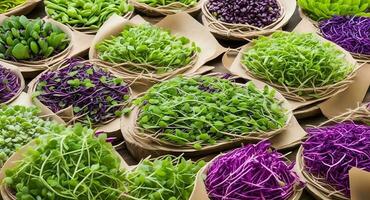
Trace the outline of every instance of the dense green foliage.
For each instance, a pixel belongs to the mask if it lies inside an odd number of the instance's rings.
[[[1,0],[0,3],[0,14],[3,13],[4,13],[22,4],[26,2],[26,0]]]
[[[29,19],[24,16],[11,16],[11,17],[3,21],[0,27],[0,58],[8,60],[40,60],[48,58],[64,50],[68,45],[70,41],[66,33],[64,33],[61,29],[49,22],[39,19]]]
[[[179,76],[170,80],[155,85],[147,91],[145,95],[137,100],[136,105],[140,106],[140,112],[138,120],[138,125],[143,129],[145,133],[154,135],[163,140],[178,144],[193,144],[195,148],[200,148],[202,144],[213,144],[220,140],[231,138],[230,134],[246,136],[251,132],[266,132],[278,129],[284,126],[287,120],[286,111],[282,106],[280,101],[275,98],[275,90],[266,87],[262,90],[257,89],[253,83],[248,83],[244,86],[239,85],[225,79],[207,76],[201,76],[189,78]]]
[[[193,162],[190,160],[186,160],[182,157],[178,157],[174,158],[170,156],[167,156],[153,160],[145,159],[132,171],[127,171],[124,178],[127,191],[127,200],[135,199],[156,200],[188,200],[193,190],[196,175],[199,170],[205,165],[204,161]]]
[[[13,153],[13,152],[29,142],[31,140],[41,135],[47,134],[53,129],[60,126],[55,123],[50,121],[46,121],[42,119],[37,116],[40,112],[37,108],[33,107],[13,106],[2,106],[0,109],[0,167]]]
[[[143,64],[148,66],[132,67],[137,71],[154,72],[159,74],[177,69],[186,66],[192,61],[194,54],[200,50],[195,44],[195,43],[184,37],[178,37],[173,35],[168,31],[149,25],[142,25],[140,26],[125,26],[122,32],[120,35],[103,41],[96,46],[99,58],[105,61],[118,64],[121,63],[128,63]]]
[[[108,18],[114,14],[123,15],[133,10],[133,7],[128,4],[126,0],[45,0],[46,11],[49,16],[54,19],[65,24],[76,27],[81,27],[94,29],[98,29]]]
[[[337,83],[344,80],[353,69],[352,65],[346,61],[344,53],[337,48],[331,43],[322,41],[318,37],[311,33],[307,34],[282,32],[277,32],[268,37],[263,36],[252,42],[253,46],[245,51],[243,56],[242,61],[246,68],[259,78],[281,85],[297,88],[310,88],[326,86]]]
[[[87,200],[117,200],[123,188],[123,172],[120,168],[120,160],[110,144],[106,142],[106,134],[101,134],[96,138],[93,130],[85,128],[78,124],[74,127],[65,128],[57,127],[50,131],[50,134],[42,136],[35,140],[36,146],[27,150],[26,156],[16,167],[6,171],[6,177],[3,182],[9,187],[16,192],[17,200],[47,199],[54,200],[62,200],[71,199],[78,200],[82,199]]]
[[[334,16],[356,15],[361,16],[370,16],[367,12],[370,6],[370,0],[298,0],[298,4],[309,17],[314,20],[317,21],[324,19],[328,19]]]

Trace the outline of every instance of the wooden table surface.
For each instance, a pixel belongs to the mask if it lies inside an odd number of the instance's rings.
[[[321,114],[317,116],[298,120],[300,124],[304,127],[308,125],[316,125],[326,120]],[[286,26],[283,29],[287,31],[292,31],[301,20],[297,8],[293,16]],[[45,15],[44,8],[43,4],[41,4],[27,16],[31,18],[42,17],[46,16]],[[134,165],[138,162],[134,160],[126,149],[120,149],[119,152],[129,165]],[[233,48],[243,45],[243,43],[239,42],[234,42],[226,41],[218,40],[223,46]],[[213,66],[217,66],[218,70],[223,71],[221,64],[221,57],[219,57],[214,60],[206,64]],[[306,190],[300,199],[301,200],[309,200],[314,199]],[[291,152],[288,157],[293,160],[295,159],[295,155],[298,148],[298,147],[288,150]],[[370,102],[370,90],[368,90],[367,94],[363,102]],[[197,20],[200,21],[200,17],[198,17]],[[26,83],[30,81],[31,80],[26,80]],[[286,153],[288,152],[283,152]]]

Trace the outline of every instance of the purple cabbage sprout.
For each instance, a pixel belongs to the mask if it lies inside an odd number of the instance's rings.
[[[90,124],[94,125],[104,123],[119,117],[123,114],[122,110],[128,102],[130,95],[129,85],[123,81],[123,79],[114,76],[109,72],[97,67],[92,64],[73,59],[74,60],[69,60],[67,66],[61,69],[43,74],[38,81],[35,95],[39,101],[45,105],[55,113],[68,107],[73,105],[73,110],[75,117],[79,117],[78,121],[86,124]]]
[[[280,7],[276,0],[227,0],[209,0],[207,7],[210,13],[217,19],[223,22],[234,24],[246,24],[261,28],[265,27],[271,24],[277,20],[281,16]]]
[[[270,149],[270,143],[267,141],[262,141],[254,145],[248,145],[220,156],[213,161],[208,169],[207,175],[205,183],[209,198],[212,200],[233,200],[240,199],[259,200],[263,199],[286,200],[292,197],[297,189],[303,188],[304,184],[300,180],[296,173],[293,171],[294,163],[288,164],[284,161],[284,156],[276,151]]]
[[[346,50],[352,53],[362,54],[366,55],[370,55],[370,18],[366,17],[352,16],[335,16],[329,19],[321,21],[319,25],[320,31],[322,33],[323,37],[337,44]]]
[[[19,91],[21,87],[21,79],[12,71],[11,70],[0,65],[0,104],[7,102],[15,96]]]
[[[348,197],[350,197],[349,177],[348,172],[353,166],[370,172],[370,126],[358,124],[351,122],[344,122],[329,126],[308,129],[308,139],[303,144],[303,154],[305,170],[315,177],[325,181],[328,184]]]

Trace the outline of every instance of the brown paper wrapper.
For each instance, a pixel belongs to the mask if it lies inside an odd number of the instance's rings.
[[[77,118],[74,114],[72,105],[65,109],[55,113],[42,103],[36,98],[31,98],[34,105],[41,109],[42,115],[49,116],[54,120],[60,123],[73,124]],[[121,119],[117,118],[100,124],[95,124],[94,126],[97,130],[102,131],[106,133],[110,136],[121,138],[120,129],[120,120]],[[31,97],[36,90],[37,85],[41,76],[51,71],[56,71],[61,69],[67,67],[66,63],[65,62],[54,66],[43,72],[30,82],[28,86],[28,95]],[[101,67],[99,64],[92,61],[82,61],[85,63],[92,63],[97,67]],[[133,93],[130,87],[130,91],[131,97]]]
[[[209,11],[207,7],[208,0],[207,0],[202,6],[202,15],[203,13],[202,20],[203,24],[209,29],[209,31],[219,38],[229,40],[247,40],[263,35],[268,35],[278,30],[282,29],[283,26],[288,23],[288,22],[293,15],[295,11],[296,7],[296,0],[277,0],[281,8],[281,17],[276,21],[270,25],[263,28],[259,28],[251,25],[241,24],[233,24],[222,22],[216,19]]]
[[[16,200],[16,198],[10,189],[8,188],[2,183],[4,178],[6,177],[5,174],[6,170],[9,169],[16,167],[19,161],[20,161],[24,158],[25,154],[28,150],[28,149],[36,147],[35,141],[31,141],[31,142],[21,148],[16,152],[8,159],[0,170],[0,187],[1,197],[5,200]],[[118,153],[119,152],[114,151],[120,159],[121,161],[121,169],[125,169],[129,168],[127,164]]]
[[[204,64],[222,54],[226,49],[222,47],[207,29],[189,15],[186,13],[180,13],[168,16],[155,25],[155,26],[170,30],[172,34],[186,37],[197,44],[197,46],[201,48],[201,52],[195,55],[193,62],[187,66],[178,69],[174,71],[161,74],[153,74],[135,73],[128,71],[126,67],[128,63],[125,63],[117,65],[101,61],[100,62],[110,68],[113,73],[130,80],[135,80],[150,85],[170,78],[180,74],[193,73],[199,69]],[[98,54],[95,48],[96,44],[102,41],[120,33],[125,25],[139,25],[147,22],[139,16],[136,16],[130,20],[126,20],[123,18],[116,15],[113,15],[102,27],[98,32],[93,41],[90,49],[89,56],[90,60],[98,60]],[[138,66],[140,65],[134,64]]]
[[[223,155],[221,154],[220,154],[207,163],[207,165],[202,168],[198,173],[196,177],[194,188],[194,189],[189,199],[190,200],[210,200],[210,199],[207,192],[206,187],[204,183],[204,179],[206,178],[208,169],[213,161],[218,157]],[[291,198],[288,199],[290,200],[299,200],[303,192],[303,188],[298,188],[300,189],[296,189],[295,192]]]
[[[17,67],[8,63],[3,63],[5,62],[0,61],[0,66],[4,66],[2,67],[9,69],[18,77],[19,77],[20,81],[20,87],[17,93],[11,99],[6,102],[0,103],[0,105],[10,104],[18,99],[22,92],[25,87],[25,82],[23,77],[21,73]]]
[[[18,15],[26,15],[32,11],[37,5],[37,4],[41,2],[41,0],[27,0],[26,2],[18,6],[11,9],[4,13],[0,13],[7,16]]]
[[[367,78],[370,76],[370,67],[363,64],[359,65],[355,59],[347,52],[336,44],[333,44],[339,49],[345,53],[347,61],[355,66],[353,73],[345,80],[341,82],[339,86],[335,85],[336,87],[322,88],[329,93],[323,93],[325,96],[321,98],[312,100],[298,101],[298,99],[292,98],[291,94],[287,93],[285,89],[274,84],[271,85],[281,91],[286,98],[288,98],[292,108],[299,118],[309,117],[319,113],[318,107],[322,111],[325,116],[329,118],[344,112],[349,108],[353,108],[357,107],[358,103],[362,101],[366,93],[370,83],[370,79]],[[240,50],[233,50],[224,54],[223,61],[224,65],[230,72],[243,78],[260,82],[264,82],[264,81],[253,76],[242,66],[241,61],[242,55],[245,49],[251,48],[252,44],[249,43]],[[295,32],[302,32],[298,28]],[[327,41],[323,37],[322,40]],[[305,27],[298,27],[303,28]]]
[[[165,6],[152,7],[147,4],[139,2],[138,0],[131,0],[129,1],[131,5],[134,5],[135,9],[135,11],[142,13],[147,16],[154,17],[159,17],[163,16],[177,14],[175,13],[185,12],[191,15],[195,15],[199,12],[204,1],[205,0],[199,0],[199,2],[195,5],[190,7],[180,2],[175,2]]]
[[[93,36],[88,35],[75,31],[73,31],[66,26],[62,24],[51,19],[42,19],[49,22],[55,25],[68,35],[69,39],[70,39],[70,43],[66,49],[59,53],[49,58],[43,60],[35,61],[21,61],[17,62],[6,60],[0,59],[0,61],[15,65],[22,73],[24,77],[29,78],[33,78],[42,71],[49,68],[53,65],[64,60],[65,58],[70,57],[80,56],[84,53],[86,53],[90,46]],[[0,25],[7,17],[5,16],[0,16]]]
[[[143,133],[138,129],[137,120],[140,110],[138,107],[134,107],[130,114],[121,118],[121,131],[128,149],[133,157],[137,160],[150,156],[156,157],[167,154],[177,155],[184,154],[185,157],[200,157],[232,148],[238,147],[244,143],[253,143],[265,139],[269,139],[274,147],[278,149],[287,149],[299,144],[301,140],[306,134],[295,118],[292,114],[288,101],[277,91],[276,98],[282,101],[284,106],[288,111],[288,117],[286,125],[280,129],[264,133],[252,133],[248,136],[236,138],[230,141],[220,141],[216,144],[203,147],[201,150],[197,150],[190,146],[177,145],[154,138],[150,135]],[[261,89],[267,84],[255,82],[256,86]]]

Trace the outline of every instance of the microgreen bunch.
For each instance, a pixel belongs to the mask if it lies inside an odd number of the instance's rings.
[[[262,141],[254,145],[247,145],[244,147],[229,152],[214,159],[208,168],[207,175],[205,179],[205,184],[210,200],[225,200],[248,199],[254,200],[261,199],[265,199],[286,200],[291,199],[297,190],[303,187],[303,184],[293,169],[295,163],[289,164],[284,160],[284,156],[276,151],[270,149],[270,143],[266,141]]]
[[[21,81],[19,77],[12,71],[0,65],[0,104],[1,104],[8,101],[14,97],[19,91],[21,87]]]
[[[149,89],[144,96],[136,100],[134,103],[140,107],[140,111],[138,119],[138,125],[146,134],[150,134],[157,137],[162,140],[177,144],[192,144],[197,149],[201,148],[201,144],[214,144],[219,140],[231,139],[232,135],[243,136],[247,136],[252,132],[266,132],[278,129],[283,127],[287,120],[286,111],[283,107],[281,101],[275,98],[275,90],[266,86],[263,90],[257,89],[255,85],[250,82],[243,86],[224,79],[208,76],[200,76],[189,78],[179,76],[169,80],[158,84]]]
[[[120,160],[110,144],[106,142],[106,134],[101,134],[96,138],[93,131],[78,124],[76,126],[65,128],[54,128],[46,135],[35,140],[35,146],[27,151],[24,159],[19,162],[17,166],[6,171],[6,177],[3,183],[14,192],[18,200],[41,199],[66,200],[66,199],[105,200],[117,200],[123,190],[123,172],[120,168]]]
[[[125,179],[124,177],[128,197],[124,199],[172,200],[188,200],[193,190],[196,175],[199,170],[205,165],[204,161],[193,162],[192,160],[187,160],[180,156],[175,158],[171,156],[165,156],[153,160],[145,159],[136,166],[134,170],[125,172]]]
[[[304,168],[307,171],[320,181],[328,184],[349,198],[350,196],[349,170],[353,167],[357,167],[366,171],[370,171],[370,125],[365,125],[357,124],[353,122],[343,122],[338,124],[322,127],[308,129],[308,139],[302,144],[303,148]]]
[[[150,6],[155,7],[164,6],[175,3],[181,3],[188,6],[194,6],[200,0],[136,0],[139,2],[147,4]]]
[[[313,34],[309,33],[276,32],[269,37],[262,36],[253,42],[253,46],[245,51],[241,61],[252,74],[257,77],[276,84],[296,88],[312,88],[326,86],[337,83],[343,80],[353,71],[353,67],[345,58],[345,54],[330,43],[321,40]]]
[[[129,97],[129,86],[121,78],[117,78],[107,71],[96,66],[90,63],[72,59],[67,62],[67,66],[58,70],[45,73],[39,79],[34,96],[55,113],[66,108],[73,106],[74,115],[80,119],[77,120],[86,123],[90,123],[94,124],[107,122],[122,115],[122,113],[128,110],[120,111],[127,104]]]
[[[323,19],[328,19],[334,16],[356,15],[359,16],[370,16],[368,9],[370,5],[370,0],[298,0],[298,4],[309,17],[315,21],[319,21]]]
[[[24,145],[28,143],[32,139],[44,134],[48,134],[53,128],[60,127],[55,123],[50,121],[46,121],[38,117],[38,115],[40,112],[37,108],[33,107],[13,106],[2,106],[0,109],[0,165],[1,167],[4,163],[12,153]]]
[[[173,35],[169,32],[160,28],[148,25],[133,26],[129,25],[124,27],[122,32],[119,35],[103,41],[96,46],[99,58],[105,61],[117,64],[124,63],[142,64],[146,66],[132,66],[133,70],[138,71],[153,72],[158,74],[174,70],[186,66],[193,60],[196,53],[201,50],[196,45],[196,44],[185,37],[178,37]]]
[[[25,0],[2,0],[0,3],[0,14],[4,13],[20,5],[25,3],[27,1]]]
[[[24,16],[12,16],[4,20],[0,26],[0,58],[8,60],[40,60],[48,58],[61,52],[67,47],[70,41],[66,33],[65,33],[55,25],[40,19],[29,19]]]
[[[67,24],[74,27],[81,27],[93,29],[98,29],[108,18],[114,14],[123,15],[131,11],[133,11],[133,7],[125,0],[45,0],[46,11],[49,16],[54,19],[64,24]]]

